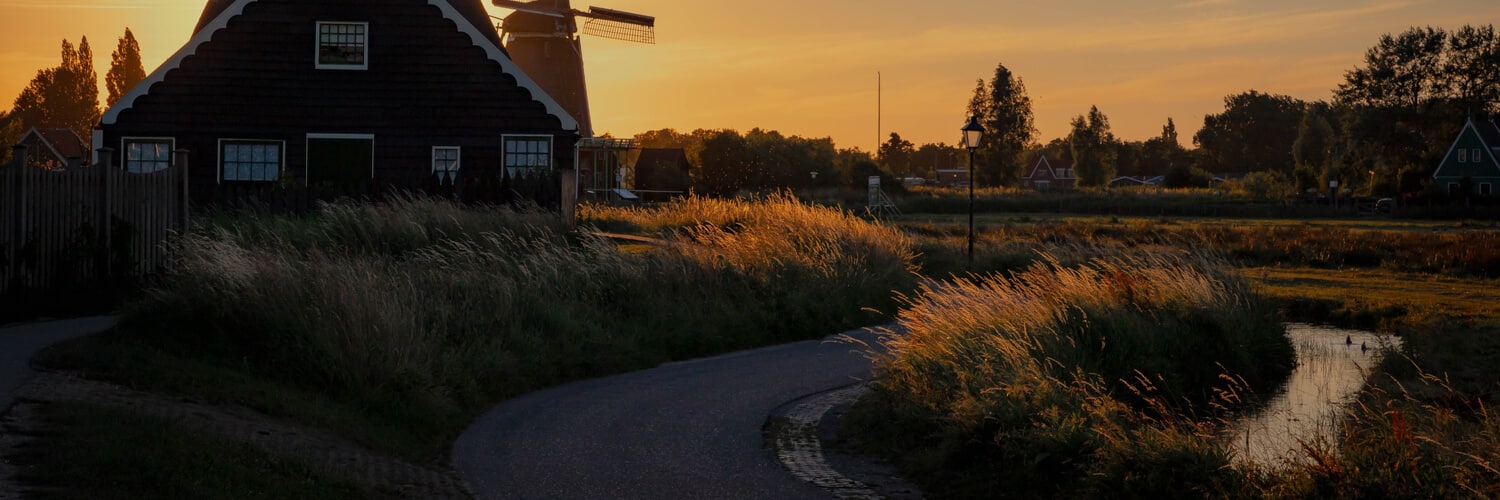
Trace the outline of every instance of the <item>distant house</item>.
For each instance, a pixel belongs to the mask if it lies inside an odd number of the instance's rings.
[[[65,128],[33,128],[27,131],[18,143],[27,146],[28,164],[51,170],[64,168],[75,162],[82,163],[88,159],[88,147],[82,138],[71,129]]]
[[[1467,121],[1433,175],[1434,180],[1451,194],[1459,194],[1466,188],[1469,193],[1489,196],[1494,194],[1496,185],[1500,183],[1500,139],[1500,127],[1493,121],[1485,121],[1475,122],[1472,118]]]
[[[640,150],[635,167],[634,191],[641,194],[647,201],[653,201],[687,193],[691,187],[691,164],[685,151],[680,148],[645,148]]]
[[[967,187],[970,183],[969,171],[965,169],[937,169],[935,172],[937,177],[936,181],[937,185],[951,187]]]
[[[1077,179],[1071,163],[1062,163],[1054,164],[1048,160],[1044,154],[1038,154],[1027,175],[1022,178],[1022,186],[1039,190],[1058,189],[1070,189],[1076,186]]]
[[[481,0],[208,0],[191,40],[104,114],[93,139],[94,146],[111,148],[109,163],[132,172],[152,172],[169,166],[175,149],[190,151],[190,186],[195,196],[232,186],[363,186],[371,192],[387,187],[494,184],[550,178],[557,167],[573,168],[578,123],[511,62]]]

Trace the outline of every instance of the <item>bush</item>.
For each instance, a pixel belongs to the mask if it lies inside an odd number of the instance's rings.
[[[130,308],[121,329],[150,343],[171,346],[369,411],[372,419],[397,422],[412,418],[446,423],[445,432],[456,433],[471,416],[499,399],[561,382],[647,367],[666,361],[824,335],[879,320],[878,309],[893,305],[892,291],[914,287],[909,243],[896,231],[880,228],[838,211],[803,205],[786,196],[758,203],[689,199],[657,210],[617,212],[643,220],[687,220],[698,214],[719,214],[721,218],[683,226],[662,245],[644,252],[627,251],[594,236],[563,233],[553,215],[517,213],[498,208],[466,208],[440,200],[409,198],[378,205],[331,204],[307,219],[268,217],[230,221],[197,230],[177,244],[178,265],[162,284]],[[428,436],[435,449],[450,436]]]
[[[1009,277],[979,277],[923,287],[918,295],[906,299],[898,319],[903,335],[887,337],[889,352],[879,362],[884,375],[875,392],[886,404],[865,406],[887,414],[886,421],[924,422],[925,434],[897,436],[890,445],[904,455],[935,460],[943,465],[907,463],[909,470],[929,471],[924,486],[937,495],[968,496],[1000,488],[1023,495],[1076,496],[1092,490],[1148,496],[1150,492],[1195,491],[1209,496],[1235,486],[1233,478],[1217,471],[1229,466],[1229,457],[1202,424],[1237,404],[1240,392],[1267,390],[1286,379],[1295,357],[1273,308],[1250,293],[1247,284],[1220,269],[1222,264],[1209,258],[1155,255],[1101,258],[1079,267],[1065,267],[1051,257]],[[909,453],[914,448],[943,450],[937,453]]]

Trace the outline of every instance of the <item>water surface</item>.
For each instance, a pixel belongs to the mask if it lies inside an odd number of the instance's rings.
[[[1292,323],[1287,325],[1287,333],[1297,350],[1298,364],[1281,392],[1274,395],[1264,409],[1234,424],[1231,428],[1232,437],[1230,445],[1239,452],[1241,458],[1267,465],[1274,465],[1303,460],[1300,444],[1321,437],[1332,439],[1337,428],[1337,421],[1364,383],[1368,371],[1377,361],[1386,348],[1399,346],[1399,338],[1365,331]]]

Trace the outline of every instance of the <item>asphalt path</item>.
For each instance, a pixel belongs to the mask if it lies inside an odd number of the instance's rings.
[[[118,318],[111,316],[98,316],[24,324],[0,328],[0,413],[7,411],[14,402],[16,390],[35,374],[30,365],[30,358],[46,347],[62,341],[104,331],[112,327]]]
[[[452,461],[472,492],[480,499],[828,499],[831,494],[797,479],[783,469],[765,443],[763,427],[772,410],[798,398],[863,381],[872,377],[872,366],[862,346],[828,338],[669,364],[649,370],[575,383],[526,395],[500,404],[473,423],[454,443]],[[860,330],[847,334],[873,345],[874,334]]]

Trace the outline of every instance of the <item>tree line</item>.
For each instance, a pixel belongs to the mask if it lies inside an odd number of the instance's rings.
[[[0,143],[6,146],[1,154],[5,163],[9,161],[10,145],[16,144],[24,133],[31,128],[67,128],[78,134],[86,144],[91,140],[92,132],[100,117],[98,74],[94,68],[92,49],[87,37],[82,37],[77,47],[64,38],[61,45],[61,61],[58,66],[41,69],[15,99],[10,111],[0,112]],[[105,80],[107,94],[105,107],[112,106],[146,76],[141,59],[139,44],[130,29],[126,28],[111,56],[111,64]]]
[[[1380,37],[1327,100],[1308,101],[1252,89],[1224,97],[1224,111],[1204,116],[1201,128],[1191,136],[1191,148],[1184,147],[1174,119],[1168,116],[1159,135],[1142,141],[1124,141],[1113,133],[1108,115],[1095,105],[1071,120],[1069,133],[1042,144],[1035,129],[1032,105],[1022,78],[1000,63],[988,79],[979,79],[965,110],[987,130],[974,156],[975,183],[980,186],[1019,186],[1036,156],[1043,153],[1055,164],[1071,165],[1081,186],[1104,186],[1120,176],[1161,177],[1166,187],[1207,186],[1213,178],[1248,178],[1286,194],[1325,187],[1331,181],[1374,195],[1389,196],[1420,191],[1467,118],[1489,120],[1500,108],[1500,42],[1493,25],[1465,26],[1453,31],[1426,26]],[[698,130],[686,135],[667,129],[637,136],[648,147],[685,147],[697,166],[693,183],[700,192],[725,193],[805,186],[862,186],[867,175],[882,175],[890,186],[905,177],[933,178],[936,170],[968,167],[963,144],[932,143],[917,145],[894,133],[873,152],[836,148],[830,139],[809,139],[757,129],[743,135],[731,130]]]
[[[1493,26],[1465,26],[1453,31],[1430,27],[1412,28],[1402,33],[1383,35],[1326,101],[1310,101],[1252,90],[1224,97],[1224,112],[1206,115],[1201,129],[1192,137],[1193,150],[1180,146],[1175,124],[1170,116],[1160,136],[1140,142],[1122,141],[1112,134],[1107,116],[1096,107],[1072,119],[1070,134],[1043,145],[1037,143],[1024,84],[1001,63],[989,83],[981,80],[967,109],[990,132],[981,143],[975,167],[979,185],[1015,185],[1034,155],[1044,153],[1055,163],[1072,164],[1081,186],[1101,186],[1118,176],[1164,176],[1168,186],[1206,185],[1213,176],[1235,177],[1253,175],[1300,190],[1319,188],[1334,180],[1344,186],[1361,185],[1371,194],[1390,195],[1419,191],[1467,119],[1487,120],[1500,110],[1500,40]]]

